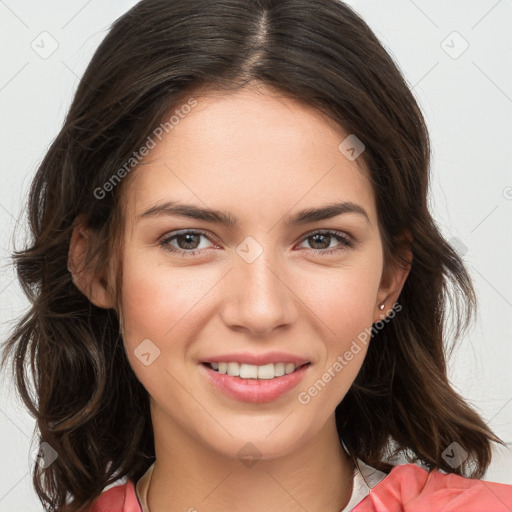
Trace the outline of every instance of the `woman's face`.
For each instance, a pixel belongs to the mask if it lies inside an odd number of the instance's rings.
[[[388,291],[379,288],[384,264],[373,189],[358,165],[337,148],[345,137],[321,114],[288,98],[265,95],[246,89],[231,95],[195,97],[197,104],[159,141],[130,179],[124,198],[127,217],[123,263],[122,312],[124,341],[131,367],[150,395],[155,432],[194,441],[233,458],[249,446],[265,458],[277,457],[297,449],[321,433],[358,373],[367,350],[360,334],[385,315],[377,307]],[[315,216],[310,212],[345,203],[345,207]],[[221,211],[221,215],[189,213],[192,209]],[[293,373],[281,374],[307,362]],[[233,375],[221,374],[216,367]]]

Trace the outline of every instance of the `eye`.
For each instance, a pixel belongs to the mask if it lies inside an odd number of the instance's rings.
[[[336,253],[351,248],[355,245],[353,239],[347,235],[341,232],[328,230],[326,231],[318,231],[309,235],[303,239],[303,242],[311,239],[313,241],[312,245],[321,247],[313,247],[313,251],[320,251],[320,255]],[[328,248],[333,240],[338,241],[339,245],[327,250],[322,250]]]
[[[179,232],[167,237],[160,241],[159,245],[164,248],[164,249],[184,257],[196,255],[196,254],[201,252],[204,248],[199,247],[198,243],[201,237],[208,238],[205,234],[199,231],[185,230],[187,231]],[[178,247],[171,245],[175,240],[178,246]]]
[[[159,245],[168,251],[183,257],[193,256],[209,248],[207,247],[200,247],[200,241],[201,237],[209,239],[207,235],[200,231],[187,230],[175,233],[166,237],[158,243]],[[302,243],[308,240],[313,240],[313,245],[319,245],[322,247],[314,247],[310,250],[318,252],[322,255],[336,253],[351,248],[355,245],[353,239],[347,235],[341,232],[328,230],[315,232],[302,239]],[[333,248],[328,249],[334,239],[339,244]],[[174,241],[177,245],[172,245]]]

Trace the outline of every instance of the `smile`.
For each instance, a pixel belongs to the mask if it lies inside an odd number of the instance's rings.
[[[238,377],[242,379],[262,379],[267,380],[272,379],[293,373],[300,367],[311,363],[307,363],[300,365],[296,365],[293,363],[286,363],[282,362],[265,364],[260,366],[251,364],[232,362],[213,362],[211,363],[204,363],[207,365],[213,370],[219,373],[228,375],[234,377]]]
[[[259,366],[245,363],[229,362],[202,362],[199,366],[209,385],[226,396],[237,401],[255,403],[268,403],[282,397],[298,386],[311,366],[310,361],[299,366],[292,363],[271,363]]]

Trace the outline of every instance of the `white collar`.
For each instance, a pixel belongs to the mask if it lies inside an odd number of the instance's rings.
[[[364,463],[361,459],[357,458],[357,467],[354,474],[352,492],[349,502],[340,512],[349,512],[365,498],[369,494],[370,488],[372,488],[385,478],[387,474]]]

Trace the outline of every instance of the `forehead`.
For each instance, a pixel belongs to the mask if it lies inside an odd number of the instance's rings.
[[[221,210],[239,212],[241,217],[258,214],[260,219],[264,216],[282,216],[283,210],[298,209],[341,201],[351,201],[363,205],[371,218],[376,216],[373,190],[361,160],[350,161],[340,150],[339,145],[348,135],[332,119],[310,106],[276,93],[272,94],[248,89],[232,93],[192,96],[196,103],[179,116],[168,133],[164,132],[161,140],[155,139],[155,145],[134,172],[125,194],[125,208],[133,217],[157,203],[171,200],[182,200]],[[169,117],[177,110],[181,107],[175,104]]]

